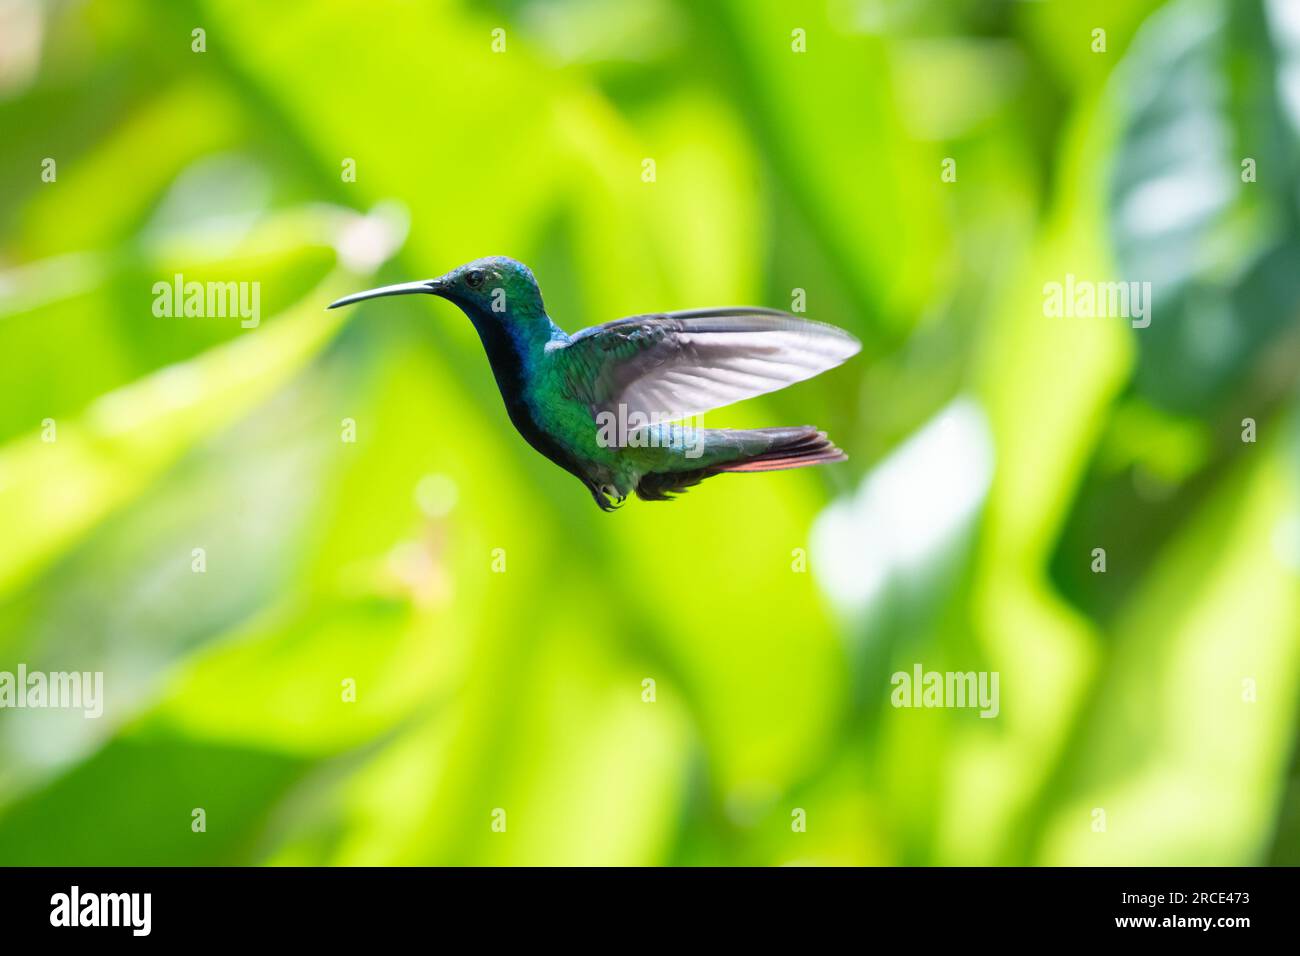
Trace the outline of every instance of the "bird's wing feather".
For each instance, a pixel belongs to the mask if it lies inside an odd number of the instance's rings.
[[[624,406],[627,414],[640,413],[650,424],[688,417],[802,381],[838,365],[861,350],[857,339],[839,328],[773,310],[739,307],[677,312],[629,317],[580,331],[564,347],[569,393],[589,403],[594,413]]]

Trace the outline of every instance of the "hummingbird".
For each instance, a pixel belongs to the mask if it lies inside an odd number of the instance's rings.
[[[859,341],[841,328],[758,307],[725,307],[635,315],[567,334],[548,316],[536,278],[526,265],[506,256],[474,260],[437,278],[376,288],[337,299],[328,309],[389,295],[430,294],[450,301],[466,314],[479,336],[512,425],[535,450],[580,480],[603,511],[612,511],[634,493],[643,500],[664,501],[714,475],[790,469],[846,460],[847,456],[814,426],[747,429],[706,429],[679,423],[714,409],[802,381],[843,363],[861,349]]]

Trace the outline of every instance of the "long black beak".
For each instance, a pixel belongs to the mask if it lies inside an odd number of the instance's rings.
[[[379,297],[421,293],[428,294],[438,294],[442,287],[442,279],[432,279],[414,282],[391,285],[357,293],[343,297],[330,304],[327,308],[331,309]]]

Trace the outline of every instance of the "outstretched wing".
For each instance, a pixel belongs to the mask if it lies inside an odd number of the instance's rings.
[[[590,405],[593,414],[625,407],[625,414],[639,413],[650,423],[677,420],[788,386],[841,364],[861,349],[857,339],[839,328],[769,309],[732,307],[629,317],[583,330],[562,346],[569,393]]]

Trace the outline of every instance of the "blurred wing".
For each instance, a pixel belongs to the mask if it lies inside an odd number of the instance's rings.
[[[839,328],[773,310],[739,307],[667,313],[626,318],[580,331],[566,345],[570,393],[591,405],[593,413],[625,406],[626,414],[641,413],[651,423],[680,419],[783,388],[841,364],[861,349],[857,339]]]

